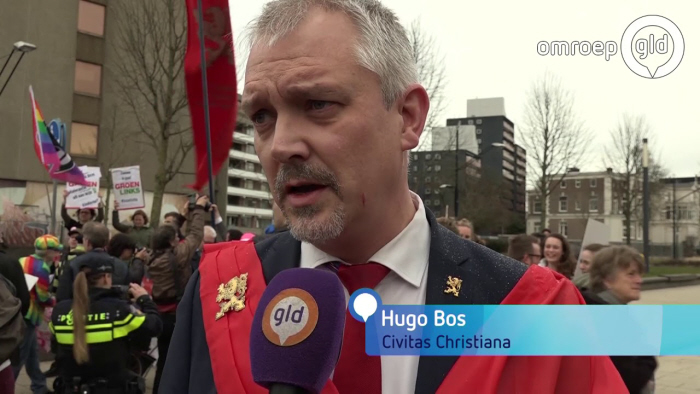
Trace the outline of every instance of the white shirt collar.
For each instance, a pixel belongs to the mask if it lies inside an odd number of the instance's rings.
[[[416,212],[411,222],[393,239],[373,255],[369,260],[383,265],[406,281],[416,287],[420,287],[428,263],[430,244],[430,226],[427,219],[424,206],[419,196],[411,191],[411,197],[416,208]],[[318,249],[310,243],[302,242],[301,249],[300,268],[315,268],[329,262],[342,260]]]

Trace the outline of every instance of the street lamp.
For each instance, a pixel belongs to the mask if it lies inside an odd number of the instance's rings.
[[[646,271],[649,272],[650,268],[650,255],[649,230],[650,216],[649,218],[650,211],[649,207],[650,203],[649,188],[649,161],[648,138],[643,138],[643,155],[642,159],[643,163],[643,249]]]
[[[35,50],[36,46],[33,44],[22,41],[18,41],[13,45],[13,49],[2,68],[0,71],[1,76],[15,52],[21,53],[20,57],[14,66],[0,92],[1,96],[13,75],[19,64],[23,58],[25,54]]]
[[[450,184],[443,184],[439,186],[439,189],[443,190],[449,188],[453,188],[454,186]],[[449,217],[449,206],[447,205],[445,205],[445,218]],[[442,203],[443,204],[445,204],[444,200],[444,196],[441,190],[440,195]]]

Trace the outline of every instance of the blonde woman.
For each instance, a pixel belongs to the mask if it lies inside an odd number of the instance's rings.
[[[141,286],[131,284],[128,292],[133,301],[133,305],[123,299],[126,295],[121,288],[112,288],[112,274],[114,268],[111,262],[100,259],[82,259],[73,286],[73,299],[65,300],[57,304],[53,311],[50,327],[58,342],[57,361],[61,366],[60,379],[63,385],[73,385],[78,378],[80,385],[87,385],[94,394],[125,394],[129,392],[129,383],[134,381],[127,367],[130,351],[130,342],[143,343],[160,334],[163,326],[155,304]]]

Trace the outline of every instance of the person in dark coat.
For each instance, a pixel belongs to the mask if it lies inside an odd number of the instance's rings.
[[[644,272],[644,264],[640,254],[633,248],[626,246],[610,246],[599,251],[595,256],[589,270],[590,276],[590,290],[581,292],[587,304],[596,305],[625,305],[640,298],[642,279],[642,272]],[[611,360],[617,369],[631,394],[653,394],[654,378],[654,373],[658,365],[655,356],[610,356]]]
[[[114,267],[112,278],[113,285],[129,286],[129,271],[128,266],[124,262],[109,255],[106,250],[109,240],[109,231],[104,224],[95,222],[88,222],[83,227],[83,240],[85,248],[87,252],[73,259],[70,263],[70,269],[65,269],[59,281],[58,289],[56,293],[56,298],[57,302],[73,298],[73,285],[75,277],[80,272],[78,268],[85,259],[96,260],[100,260],[111,263]]]

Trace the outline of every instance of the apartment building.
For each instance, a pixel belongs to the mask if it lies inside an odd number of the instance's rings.
[[[235,227],[243,230],[258,232],[272,223],[272,197],[268,183],[254,147],[254,129],[252,123],[243,113],[239,112],[236,130],[234,134],[234,141],[230,151],[227,175],[227,224],[231,227]]]
[[[450,119],[446,120],[448,126],[464,125],[475,128],[477,151],[483,170],[483,175],[497,181],[507,184],[506,191],[503,195],[505,202],[521,221],[524,228],[526,212],[526,150],[521,146],[515,143],[515,124],[506,117],[504,98],[489,98],[487,99],[475,99],[467,101],[467,117]]]
[[[589,218],[600,221],[611,227],[611,242],[621,242],[626,236],[626,230],[615,183],[621,177],[610,169],[603,172],[582,172],[572,167],[550,195],[548,199],[544,201],[535,191],[528,191],[528,212],[527,229],[529,233],[539,232],[545,228],[563,235],[573,241],[581,241],[584,235],[587,222]],[[637,231],[638,227],[635,221],[632,226],[632,232],[631,239],[641,239],[641,231]],[[540,222],[540,213],[546,209],[548,223],[543,226]]]
[[[540,232],[544,227],[564,235],[573,242],[582,242],[586,225],[589,218],[605,223],[610,227],[612,243],[626,243],[627,227],[622,208],[624,204],[621,183],[624,179],[622,175],[613,173],[611,168],[604,172],[582,172],[574,168],[569,171],[559,185],[545,202],[533,191],[528,191],[528,232]],[[674,232],[678,255],[683,250],[695,250],[700,238],[700,198],[697,178],[689,178],[669,178],[661,180],[662,188],[651,196],[650,211],[649,239],[655,255],[671,255],[671,250],[674,244]],[[641,211],[632,215],[630,229],[630,242],[639,248],[643,239],[642,218]],[[540,224],[540,211],[547,208],[548,225],[544,226]],[[641,207],[641,196],[635,198],[635,205]]]
[[[700,238],[700,189],[697,178],[693,177],[669,178],[662,180],[663,187],[661,191],[655,195],[655,200],[651,205],[653,210],[650,223],[650,239],[652,243],[668,245],[680,245],[685,244],[686,254],[688,248],[694,250]],[[676,251],[680,255],[681,247]]]

